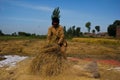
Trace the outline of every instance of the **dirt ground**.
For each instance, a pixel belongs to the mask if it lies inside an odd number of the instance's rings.
[[[118,45],[111,45],[97,44],[83,43],[71,41],[68,41],[68,45],[66,53],[68,57],[69,56],[80,58],[87,58],[102,59],[112,59],[120,61],[120,46]],[[33,56],[40,52],[41,48],[45,43],[46,45],[46,41],[44,40],[37,39],[34,39],[30,40],[6,40],[0,41],[0,55],[11,54],[26,55],[30,56],[31,55]]]
[[[46,44],[45,40],[39,40],[34,39],[36,40],[6,40],[0,41],[0,55],[4,55],[8,54],[10,55],[14,54],[21,55],[26,55],[31,57],[19,63],[18,64],[17,66],[10,69],[7,68],[9,67],[0,68],[0,80],[119,80],[120,71],[117,71],[111,68],[120,67],[120,46],[112,45],[103,45],[97,44],[83,43],[68,41],[68,45],[67,49],[66,54],[68,58],[68,63],[72,64],[70,69],[66,71],[67,72],[63,75],[61,75],[54,77],[47,77],[49,78],[40,77],[40,75],[33,75],[29,74],[27,70],[28,70],[29,63],[31,62],[33,56],[34,56],[40,52],[41,48],[44,44]],[[101,77],[97,79],[90,76],[88,72],[83,72],[80,70],[79,69],[84,67],[87,64],[93,60],[97,61],[98,66]],[[78,67],[73,69],[74,65],[80,66]],[[73,57],[72,60],[69,60],[69,57]],[[108,60],[110,61],[107,61]]]

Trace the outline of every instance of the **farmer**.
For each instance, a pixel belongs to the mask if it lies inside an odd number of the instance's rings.
[[[58,44],[61,48],[62,53],[65,53],[67,45],[67,42],[65,41],[64,34],[64,30],[62,26],[60,25],[59,24],[59,20],[60,22],[59,18],[54,17],[53,19],[52,17],[52,26],[50,26],[48,30],[47,41],[49,44],[53,43]]]

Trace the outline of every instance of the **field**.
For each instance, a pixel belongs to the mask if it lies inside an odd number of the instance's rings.
[[[68,62],[72,65],[70,66],[79,65],[81,68],[85,66],[84,65],[88,64],[93,61],[97,61],[98,66],[100,75],[101,75],[100,78],[97,79],[86,75],[88,73],[82,72],[77,71],[79,70],[72,70],[72,69],[65,71],[67,72],[63,75],[61,75],[49,78],[45,78],[41,77],[38,75],[29,75],[27,72],[26,74],[27,66],[31,60],[31,57],[35,56],[41,51],[41,47],[42,47],[46,44],[46,40],[40,39],[30,39],[32,38],[20,39],[22,38],[17,39],[13,38],[15,39],[1,39],[0,42],[0,55],[13,55],[17,54],[18,55],[22,55],[29,56],[30,58],[19,63],[18,64],[16,68],[13,68],[7,72],[6,67],[2,68],[0,68],[0,80],[119,80],[120,71],[115,70],[116,67],[120,67],[120,40],[116,39],[112,39],[96,38],[74,38],[71,40],[67,40],[68,44],[67,50],[66,53],[67,56],[69,61]]]

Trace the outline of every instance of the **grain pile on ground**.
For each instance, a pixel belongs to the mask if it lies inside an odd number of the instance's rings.
[[[50,44],[48,45],[47,45],[43,47],[41,52],[33,59],[30,65],[30,73],[42,75],[40,76],[54,76],[62,73],[67,67],[66,61],[65,57],[63,53],[61,53],[60,48],[61,47],[55,44]]]

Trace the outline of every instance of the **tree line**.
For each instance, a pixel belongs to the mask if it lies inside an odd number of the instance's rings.
[[[11,34],[5,34],[1,31],[3,30],[0,30],[0,36],[8,36],[21,37],[19,36],[24,37],[36,38],[45,39],[46,37],[46,35],[38,35],[34,33],[21,32],[14,32]]]
[[[67,29],[66,30],[66,26],[62,27],[64,28],[64,33],[67,38],[78,37],[84,36],[84,34],[81,30],[81,27],[76,27],[75,25],[73,26],[72,26]],[[111,36],[115,37],[116,36],[116,32],[117,26],[120,26],[120,20],[115,20],[114,22],[107,27],[107,32],[109,36]],[[37,37],[43,36],[41,37],[45,36],[47,35],[37,35],[34,33],[30,34],[32,33],[20,32],[17,33],[15,32],[11,34],[5,34],[1,31],[3,30],[0,30],[0,36],[10,35],[11,36],[25,36],[30,37],[28,36]],[[90,29],[92,33],[95,34],[95,31],[100,32],[100,26],[95,26],[95,27],[92,31],[91,29],[90,25],[91,27],[91,22],[87,22],[85,25],[86,29],[87,27],[88,33],[90,33]]]

